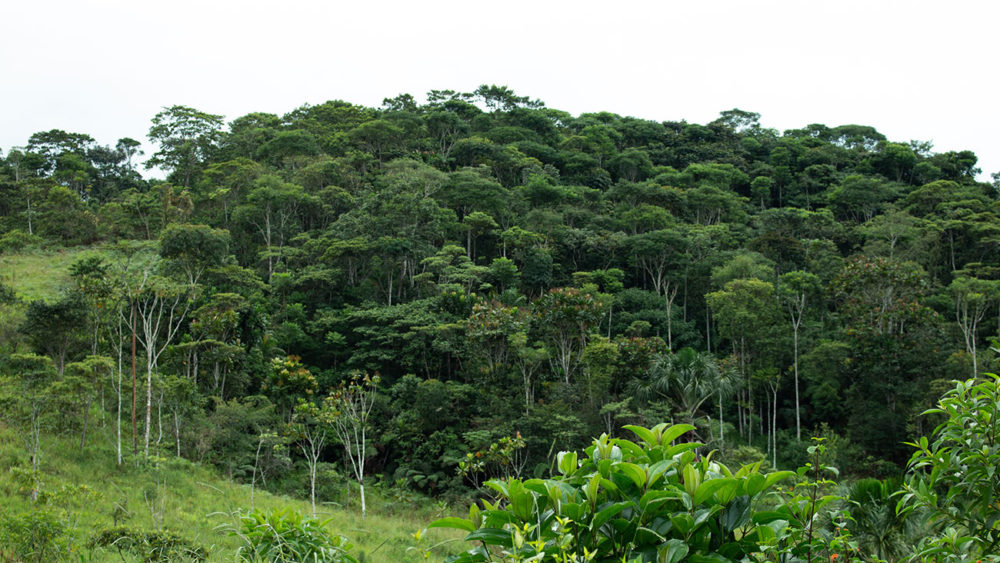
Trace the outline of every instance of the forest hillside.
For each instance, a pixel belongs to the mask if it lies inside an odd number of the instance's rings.
[[[809,124],[784,132],[763,128],[756,113],[730,109],[710,123],[660,122],[602,112],[574,116],[500,86],[484,85],[472,92],[433,90],[422,104],[406,93],[373,108],[338,101],[228,119],[193,108],[173,105],[154,116],[146,135],[157,150],[147,156],[134,138],[96,141],[85,132],[42,131],[0,154],[0,396],[6,470],[48,472],[69,443],[118,467],[197,462],[232,481],[307,500],[310,508],[335,499],[330,482],[353,483],[365,514],[365,489],[460,505],[482,496],[484,483],[494,477],[538,478],[557,468],[557,452],[583,449],[598,435],[630,436],[624,425],[690,424],[688,437],[728,465],[761,462],[772,469],[794,469],[808,462],[812,436],[823,437],[827,461],[852,478],[895,478],[904,472],[918,436],[929,436],[942,417],[926,413],[956,381],[998,370],[991,344],[1000,334],[1000,194],[997,183],[982,183],[974,152],[936,152],[927,141],[890,139],[865,124]],[[141,166],[165,172],[166,180],[146,179]]]

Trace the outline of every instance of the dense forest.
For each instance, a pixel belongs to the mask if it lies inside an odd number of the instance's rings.
[[[403,93],[372,109],[336,100],[297,108],[284,115],[253,113],[231,120],[184,106],[167,107],[153,118],[147,137],[158,150],[146,156],[132,137],[104,146],[85,133],[45,130],[0,155],[0,257],[55,252],[73,254],[65,286],[49,298],[29,298],[0,271],[0,355],[4,422],[24,436],[31,467],[45,463],[41,433],[73,435],[85,449],[95,433],[112,438],[118,465],[143,456],[175,456],[210,465],[235,480],[321,502],[326,490],[318,473],[327,466],[361,484],[374,482],[450,501],[474,498],[489,477],[537,477],[557,466],[556,451],[582,449],[597,435],[627,436],[624,425],[690,424],[690,436],[727,463],[763,462],[772,468],[793,469],[808,461],[811,436],[823,437],[830,463],[851,477],[899,477],[914,450],[907,442],[931,433],[941,416],[925,413],[958,380],[997,370],[997,355],[988,344],[1000,334],[1000,197],[997,183],[983,183],[971,151],[936,153],[929,142],[890,140],[870,126],[813,124],[782,132],[761,127],[758,114],[734,108],[708,124],[652,121],[608,113],[568,114],[499,86],[483,86],[473,92],[431,91],[423,104]],[[165,181],[144,179],[141,163],[166,173]]]

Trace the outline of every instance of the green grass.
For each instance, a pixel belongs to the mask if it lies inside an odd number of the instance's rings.
[[[47,507],[71,524],[74,545],[83,546],[97,531],[114,526],[113,513],[117,504],[129,515],[123,524],[137,528],[171,530],[210,551],[209,561],[232,561],[240,540],[219,530],[220,526],[233,523],[233,511],[250,508],[250,487],[222,479],[209,468],[182,459],[168,458],[141,468],[130,462],[118,467],[109,441],[99,430],[94,436],[94,443],[81,452],[78,439],[46,437],[43,441],[41,492],[56,493],[65,486],[77,489],[82,485],[90,491],[85,498],[70,502],[63,508],[56,502]],[[347,537],[354,546],[350,553],[366,562],[424,561],[423,553],[408,548],[418,543],[413,534],[435,518],[444,515],[441,508],[426,500],[417,504],[394,502],[369,487],[369,515],[363,520],[357,511],[328,506],[318,507],[319,518],[331,520],[326,526],[330,532]],[[22,441],[14,430],[0,424],[0,512],[12,515],[33,509],[30,498],[17,484],[14,469],[28,467]],[[270,494],[258,489],[254,495],[254,506],[266,510],[289,507],[304,514],[311,513],[309,502]],[[460,539],[462,535],[432,528],[419,543],[424,548],[448,539]],[[440,561],[449,553],[461,549],[461,542],[451,542],[432,551],[429,560]],[[122,561],[116,553],[101,550],[92,553],[93,561]]]
[[[36,250],[10,254],[0,254],[0,282],[12,287],[22,299],[29,301],[39,299],[52,300],[58,297],[60,291],[71,283],[68,271],[71,264],[82,257],[90,254],[101,253],[100,249],[87,247],[77,247],[46,250]]]

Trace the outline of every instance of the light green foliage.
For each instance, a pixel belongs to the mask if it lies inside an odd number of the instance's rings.
[[[514,437],[504,436],[499,441],[491,443],[487,448],[472,452],[466,453],[465,459],[459,461],[458,466],[459,475],[468,480],[479,490],[484,481],[495,479],[502,479],[519,476],[523,468],[525,460],[524,453],[525,441],[518,432]]]
[[[0,511],[0,561],[22,561],[34,563],[48,563],[66,555],[66,529],[64,524],[50,512],[38,510],[30,510],[23,512],[10,514]]]
[[[328,522],[308,517],[287,508],[269,511],[256,510],[235,513],[236,525],[227,525],[222,528],[241,539],[242,544],[236,553],[236,560],[249,563],[297,563],[301,562],[330,563],[355,563],[359,561],[347,552],[353,547],[344,537],[330,534],[325,527]]]

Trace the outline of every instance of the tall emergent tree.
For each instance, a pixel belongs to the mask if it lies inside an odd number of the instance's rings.
[[[159,166],[168,168],[182,180],[185,188],[189,187],[193,176],[217,147],[222,135],[220,130],[223,124],[223,116],[210,114],[186,106],[176,105],[155,114],[148,134],[149,140],[161,147],[146,163],[147,169]]]

